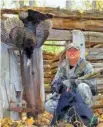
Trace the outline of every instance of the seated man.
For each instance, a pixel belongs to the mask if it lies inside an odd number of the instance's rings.
[[[65,87],[66,86],[68,92],[68,88],[69,88],[78,93],[79,93],[86,103],[90,106],[92,101],[92,96],[96,95],[97,89],[96,85],[96,81],[95,79],[83,80],[78,80],[78,76],[79,77],[83,76],[94,71],[92,65],[88,62],[80,57],[80,51],[79,47],[75,46],[74,44],[70,44],[67,48],[65,52],[66,56],[66,59],[63,60],[59,67],[54,79],[52,83],[53,94],[52,98],[48,100],[45,104],[45,109],[53,114],[55,110],[56,110],[59,98],[59,94],[61,94],[61,93]]]

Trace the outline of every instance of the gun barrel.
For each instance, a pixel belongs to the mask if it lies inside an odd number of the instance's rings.
[[[103,75],[103,69],[98,70],[100,71],[89,73],[83,76],[78,78],[79,80],[90,79],[100,77],[98,76]]]

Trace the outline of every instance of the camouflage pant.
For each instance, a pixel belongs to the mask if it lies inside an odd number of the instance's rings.
[[[77,85],[79,86],[76,88],[76,90],[82,97],[89,106],[92,104],[92,93],[89,86],[85,83],[81,83]],[[45,104],[45,108],[48,112],[53,113],[54,113],[57,107],[59,98],[54,98],[56,99],[51,99],[46,102]]]

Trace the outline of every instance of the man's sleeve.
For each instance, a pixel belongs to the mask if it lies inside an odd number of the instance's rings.
[[[91,78],[93,79],[83,80],[83,82],[89,85],[91,89],[93,95],[96,95],[97,91],[97,86],[96,79],[95,78]],[[86,66],[85,70],[84,71],[84,75],[87,74],[92,73],[90,72],[94,72],[94,70],[91,64],[89,62]]]

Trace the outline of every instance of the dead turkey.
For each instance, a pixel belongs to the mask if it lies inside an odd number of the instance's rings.
[[[27,30],[29,29],[25,29],[24,25],[20,19],[15,17],[11,18],[6,19],[8,20],[3,20],[1,23],[1,41],[9,45],[13,45],[15,47],[19,49],[25,50],[26,47],[30,48],[31,52],[32,52],[36,44],[36,39],[33,33],[29,31]],[[27,57],[28,58],[30,58],[28,54]]]
[[[54,17],[50,14],[43,14],[39,12],[31,10],[26,11],[28,12],[22,12],[19,14],[19,18],[21,19],[24,24],[25,28],[31,32],[33,32],[34,35],[36,39],[36,48],[39,48],[42,44],[43,46],[43,44],[46,40],[49,35],[50,30],[52,27],[52,23],[50,19]]]
[[[52,27],[52,22],[48,19],[52,18],[52,15],[48,14],[43,14],[36,11],[28,10],[28,12],[27,13],[23,12],[20,13],[19,18],[14,17],[12,18],[8,18],[8,19],[1,22],[1,41],[8,44],[11,44],[24,51],[28,59],[29,59],[33,56],[32,55],[34,48],[39,48],[44,43],[47,38],[49,34],[49,32]]]

